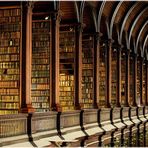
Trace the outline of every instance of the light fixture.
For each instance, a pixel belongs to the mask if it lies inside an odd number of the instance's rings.
[[[48,20],[49,18],[49,16],[47,16],[46,15],[45,20]]]
[[[70,27],[70,31],[73,31],[73,29],[74,28]]]

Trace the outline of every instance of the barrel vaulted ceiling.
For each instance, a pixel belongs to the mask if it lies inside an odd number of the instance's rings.
[[[148,2],[146,1],[33,1],[34,5],[33,10],[33,12],[42,11],[46,11],[59,12],[60,19],[60,23],[81,23],[83,26],[83,32],[93,33],[97,32],[101,34],[101,38],[106,39],[112,39],[116,43],[123,46],[127,49],[133,50],[135,53],[139,53],[143,56],[145,56],[148,60]]]

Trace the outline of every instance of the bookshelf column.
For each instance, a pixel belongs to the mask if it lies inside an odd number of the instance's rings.
[[[99,106],[99,66],[100,52],[99,54],[100,50],[100,41],[99,43],[100,34],[98,33],[96,33],[94,39],[95,37],[94,42],[94,108],[98,108]]]
[[[105,92],[106,98],[105,96],[106,100],[106,106],[104,107],[110,108],[110,104],[111,94],[111,56],[112,44],[112,40],[108,40],[106,44],[107,48],[106,49],[106,94]]]
[[[82,24],[78,24],[77,28],[76,29],[76,52],[75,57],[76,55],[75,59],[76,57],[75,70],[76,70],[75,75],[75,108],[77,109],[81,109],[80,103],[81,105],[82,91],[82,85],[81,87],[82,83],[81,84],[82,80]]]
[[[121,105],[120,106],[121,96],[121,45],[119,45],[117,51],[117,94],[116,107],[120,107]]]
[[[148,106],[148,60],[146,60],[146,95],[145,106]]]
[[[25,48],[26,46],[25,51],[25,57],[22,58],[26,60],[25,61],[23,65],[23,67],[24,67],[22,71],[24,71],[21,73],[25,73],[25,81],[22,80],[22,84],[23,82],[25,83],[25,87],[23,83],[22,85],[23,85],[24,88],[23,89],[24,93],[21,94],[25,95],[21,98],[23,98],[22,105],[22,112],[28,112],[26,113],[33,112],[34,112],[34,110],[32,106],[31,95],[31,81],[32,65],[32,16],[33,2],[28,2],[27,5],[28,6],[24,9],[26,10],[24,15],[25,17],[24,19],[26,23],[25,35],[23,36],[27,37],[25,39],[26,41]]]
[[[133,57],[134,63],[134,96],[133,105],[131,106],[137,106],[136,100],[137,98],[137,54],[134,53]]]
[[[140,94],[140,105],[143,105],[143,90],[142,92],[143,88],[143,65],[144,61],[142,57],[140,57],[140,66],[141,64],[140,69],[140,91],[141,89]]]
[[[129,106],[129,101],[128,103],[129,95],[129,83],[130,69],[130,50],[127,49],[126,52],[126,93],[125,102],[124,106],[127,107]]]
[[[52,69],[51,86],[52,86],[51,89],[51,98],[52,98],[51,102],[51,106],[52,110],[61,111],[61,109],[59,101],[59,26],[60,22],[59,15],[58,13],[54,13],[52,16],[52,52],[51,56],[52,54],[51,61]]]

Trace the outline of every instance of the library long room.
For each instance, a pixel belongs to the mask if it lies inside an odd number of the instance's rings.
[[[148,147],[148,1],[89,1],[0,1],[0,147],[103,147]]]

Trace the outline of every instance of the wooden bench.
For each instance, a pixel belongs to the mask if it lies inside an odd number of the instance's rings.
[[[112,133],[117,129],[111,122],[111,108],[102,108],[100,111],[100,116],[99,114],[100,118],[100,126],[103,130],[104,131],[103,135],[100,136],[100,145],[98,146],[104,146],[111,143],[112,141]]]
[[[84,131],[87,135],[84,140],[83,142],[85,143],[83,145],[91,147],[98,147],[99,139],[98,137],[104,132],[103,129],[102,130],[99,126],[98,119],[98,109],[91,109],[87,110],[83,110],[82,113],[82,127]]]

